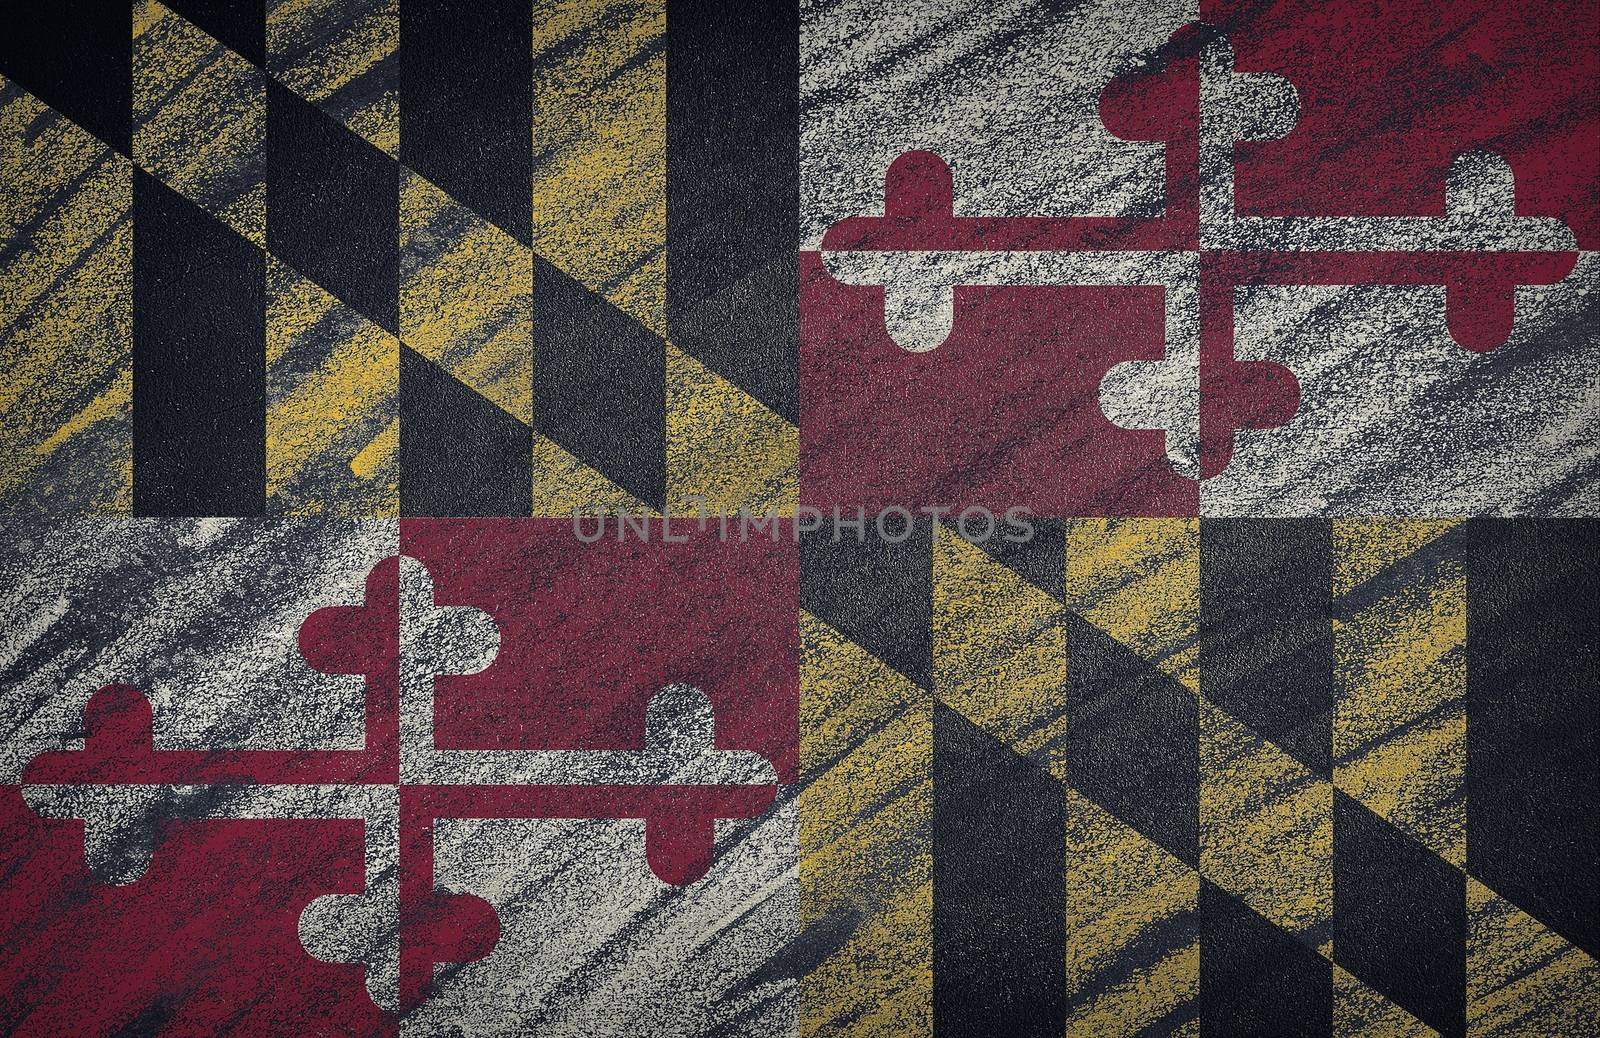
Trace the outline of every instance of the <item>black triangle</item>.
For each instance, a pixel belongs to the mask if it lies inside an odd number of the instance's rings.
[[[261,67],[266,65],[266,2],[240,2],[236,0],[162,0],[166,6],[217,40],[225,46]]]
[[[550,263],[536,256],[534,276],[534,331],[537,355],[533,389],[535,429],[644,502],[658,509],[664,508],[666,476],[665,439],[665,344],[654,332]]]
[[[421,355],[402,344],[400,370],[400,509],[405,516],[525,516],[531,512],[532,476],[532,439],[527,427]]]

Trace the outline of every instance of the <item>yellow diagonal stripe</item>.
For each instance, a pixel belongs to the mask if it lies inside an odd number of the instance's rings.
[[[1199,874],[1079,793],[1068,789],[1066,824],[1066,978],[1069,1012],[1066,1031],[1068,1038],[1101,1038],[1138,1034],[1159,1021],[1175,1022],[1185,1011],[1191,1014],[1199,991],[1199,942],[1192,934],[1176,941],[1172,936],[1198,911]],[[1124,961],[1140,941],[1168,945],[1153,964]]]
[[[1196,1003],[1199,987],[1200,947],[1192,932],[1199,894],[1199,874],[1081,794],[1067,791],[1067,977],[1069,1038],[1138,1034],[1158,1024],[1173,1034],[1197,1029]],[[1152,666],[1180,680],[1191,692],[1198,688],[1197,668],[1199,543],[1197,519],[1082,519],[1066,521],[1065,600],[1068,608]],[[1151,946],[1164,949],[1152,963],[1144,961]],[[1069,673],[1073,665],[1073,646],[1066,646]]]
[[[542,7],[534,22],[534,111],[532,115],[534,246],[540,255],[665,339],[666,335],[666,13],[664,0],[560,0]]]
[[[801,1033],[806,1036],[839,1035],[914,1038],[932,1035],[932,697],[819,619],[802,612],[800,622],[802,645],[801,674],[800,908],[802,928],[833,937],[838,947],[800,980]]]
[[[269,4],[266,25],[268,67],[275,77],[296,94],[339,119],[344,125],[393,157],[398,157],[400,129],[398,91],[391,85],[374,86],[371,90],[351,89],[365,78],[379,75],[383,63],[394,55],[399,45],[399,0],[278,0]],[[355,97],[344,102],[341,92]]]
[[[1253,730],[1203,700],[1200,704],[1200,767],[1201,874],[1243,900],[1251,909],[1288,932],[1310,936],[1331,920],[1333,893],[1333,787]]]
[[[399,320],[403,342],[524,424],[532,422],[533,255],[528,249],[409,169],[403,173],[401,184]]]
[[[1467,879],[1467,1012],[1468,1034],[1477,1038],[1512,1038],[1600,1034],[1600,963],[1476,880]]]
[[[1334,719],[1334,784],[1459,868],[1465,868],[1467,842],[1465,788],[1467,716],[1465,712],[1467,612],[1465,571],[1459,561],[1442,557],[1334,623],[1335,674],[1338,693]],[[1334,521],[1335,587],[1354,588],[1353,574],[1368,580],[1435,538],[1448,524],[1400,519]]]
[[[667,510],[672,514],[732,515],[744,509],[754,514],[794,515],[799,499],[798,472],[799,430],[731,382],[713,372],[692,357],[668,344],[666,374]]]
[[[937,697],[1020,755],[1047,767],[1059,779],[1064,779],[1065,711],[1066,652],[1061,605],[1013,571],[941,524],[936,527],[933,550],[933,678]]]
[[[1332,526],[1333,566],[1333,590],[1335,595],[1343,595],[1384,570],[1412,555],[1458,524],[1458,519],[1414,519],[1379,518],[1375,519],[1335,519]]]
[[[56,514],[130,512],[132,488],[131,451],[132,168],[123,157],[2,77],[0,90],[7,99],[0,107],[0,238],[10,245],[0,263],[0,437],[0,510]]]
[[[1199,521],[1194,519],[1144,518],[1114,519],[1074,519],[1067,523],[1066,605],[1103,632],[1194,691],[1198,693]]]
[[[133,158],[138,165],[260,247],[265,249],[266,196],[264,173],[266,107],[264,74],[255,66],[155,0],[136,0],[133,21]]]
[[[398,515],[398,385],[399,341],[278,260],[269,258],[267,277],[267,490],[269,510],[277,514],[337,514],[381,517]]]
[[[532,437],[532,480],[533,484],[531,514],[540,517],[570,517],[578,515],[613,515],[622,511],[634,517],[657,515],[657,511],[547,437],[534,433]]]
[[[1336,964],[1333,968],[1334,980],[1333,1034],[1337,1038],[1433,1038],[1437,1032]]]

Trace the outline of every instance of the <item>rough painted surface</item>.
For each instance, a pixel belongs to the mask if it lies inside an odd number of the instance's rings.
[[[1199,892],[1199,874],[1086,798],[1068,792],[1066,901],[1069,933],[1066,968],[1072,1007],[1065,1025],[1068,1037],[1132,1033],[1155,1026],[1186,1034],[1198,1029],[1194,1003],[1199,987],[1200,948],[1194,922]]]
[[[961,214],[1009,216],[1092,214],[1113,216],[1161,205],[1162,165],[1159,147],[1115,140],[1096,113],[1100,85],[1137,55],[1153,49],[1197,13],[1193,5],[1178,3],[1149,6],[1099,2],[1067,9],[1021,0],[997,5],[908,4],[888,13],[869,3],[806,6],[802,48],[802,248],[817,249],[827,228],[845,217],[883,210],[882,172],[904,151],[925,147],[944,156],[956,171]]]
[[[1150,1027],[1189,1034],[1199,1027],[1197,999],[1200,981],[1198,836],[1199,742],[1194,700],[1197,691],[1199,528],[1194,520],[1163,519],[1069,520],[1065,534],[1064,603],[1084,624],[1067,629],[1069,753],[1064,765],[1068,784],[1066,894],[1067,918],[1068,1035],[1131,1034]],[[1110,734],[1124,729],[1137,750]]]
[[[393,56],[399,44],[399,0],[282,0],[269,4],[266,19],[267,70],[280,81],[391,156],[399,152],[399,96],[392,67]]]
[[[732,382],[721,377],[693,357],[668,344],[667,351],[667,423],[668,513],[675,515],[734,515],[742,509],[755,514],[793,515],[798,499],[799,431]]]
[[[1483,885],[1469,879],[1467,890],[1468,908],[1468,1029],[1473,1035],[1505,1035],[1547,1033],[1582,1033],[1600,1026],[1600,964],[1593,955],[1571,945]]]
[[[402,341],[525,425],[531,420],[532,356],[529,346],[532,330],[533,267],[531,254],[512,237],[476,215],[419,175],[407,173],[402,181],[400,199],[401,218],[400,327]]]
[[[4,198],[4,257],[0,262],[0,350],[6,375],[0,394],[0,451],[0,502],[8,513],[81,514],[127,513],[132,508],[131,465],[132,170],[128,161],[7,79],[0,78],[0,146],[7,187]]]
[[[259,68],[156,0],[143,0],[134,9],[134,161],[255,244],[264,248],[266,220],[265,157],[265,80]]]
[[[345,520],[288,521],[131,519],[112,522],[85,520],[13,524],[7,531],[5,558],[6,778],[15,782],[33,755],[80,740],[83,706],[102,684],[135,683],[152,698],[157,748],[360,748],[363,730],[361,681],[318,674],[301,658],[296,639],[298,621],[317,606],[359,598],[368,569],[398,548],[394,525]]]
[[[802,788],[799,794],[801,940],[815,963],[800,981],[800,1030],[803,1035],[928,1035],[932,1033],[932,697],[819,619],[802,614]]]
[[[1066,665],[1066,649],[1056,601],[942,525],[936,530],[934,548],[933,659],[934,687],[939,699],[1020,755],[1059,775],[1062,768],[1062,742],[1068,720],[1061,695]]]
[[[1303,936],[1318,946],[1333,909],[1333,845],[1332,790],[1286,754],[1217,710],[1201,711],[1201,756],[1203,772],[1200,802],[1202,838],[1201,871],[1284,930]]]
[[[556,4],[539,18],[533,37],[535,111],[533,115],[535,246],[541,255],[660,335],[666,335],[666,12],[664,0],[639,3],[596,3],[584,1]]]
[[[267,271],[267,492],[269,509],[280,514],[328,512],[379,517],[398,515],[398,403],[399,341],[284,264],[273,261]]]
[[[1458,7],[1206,3],[1186,11],[1117,5],[960,7],[876,14],[844,4],[808,7],[802,42],[803,243],[802,316],[802,382],[822,388],[802,436],[810,499],[823,506],[862,497],[993,496],[996,483],[1042,512],[1106,514],[1307,515],[1594,514],[1593,202],[1594,63],[1570,33],[1593,31],[1592,13],[1525,20]],[[1145,308],[1166,320],[1156,347],[1123,329],[1112,352],[1076,298],[1093,286],[1162,286],[1163,293],[1124,293],[1123,321]],[[1183,493],[1147,481],[1154,441],[1157,432]],[[1448,72],[1481,61],[1483,77],[1455,82]],[[981,406],[941,414],[952,392]],[[988,368],[984,351],[999,349],[1013,362]],[[902,383],[942,393],[895,392]]]
[[[1435,521],[1338,520],[1334,525],[1336,592],[1345,596],[1343,617],[1335,620],[1336,677],[1341,693],[1334,720],[1335,785],[1409,833],[1457,867],[1465,867],[1467,835],[1464,779],[1467,720],[1465,704],[1468,587],[1460,561],[1427,549],[1455,524]]]
[[[585,1033],[697,1033],[717,1025],[760,1034],[794,1030],[796,973],[777,967],[797,929],[797,842],[793,774],[793,665],[782,628],[739,608],[731,584],[782,579],[784,552],[773,544],[724,560],[706,540],[689,552],[661,542],[584,547],[564,522],[388,522],[323,519],[76,521],[18,529],[5,570],[18,592],[9,603],[7,785],[7,827],[78,826],[84,882],[141,890],[197,865],[175,833],[210,832],[218,825],[362,822],[364,870],[305,896],[283,883],[272,910],[304,951],[287,953],[295,971],[357,986],[314,1008],[334,1031],[349,999],[381,1009],[376,1033],[523,1030],[536,1019]],[[562,612],[556,600],[493,578],[499,566],[537,560],[548,575],[573,565],[613,584],[652,565],[692,587],[704,652],[679,637],[668,683],[637,674],[626,690],[643,708],[635,723],[591,702],[586,723],[554,713],[533,744],[484,746],[483,706],[493,715],[496,683],[537,674],[538,632],[576,621],[559,645],[606,644],[602,596],[583,620]],[[12,844],[19,879],[4,922],[17,927],[58,870],[55,842]],[[6,1003],[33,1020],[57,1019],[79,976],[60,962],[49,993]],[[570,691],[604,688],[607,661],[585,652],[549,661]],[[716,644],[762,644],[757,682],[722,675]],[[220,933],[208,955],[208,975],[238,968],[249,949]],[[215,1012],[252,1018],[245,983],[206,996]],[[569,913],[574,941],[550,944],[544,903]],[[49,962],[54,922],[25,945],[26,961]],[[530,948],[550,954],[551,968],[528,972]],[[311,1017],[267,1015],[255,1021],[269,1029]],[[155,598],[186,603],[186,612],[148,611]],[[85,588],[111,593],[126,609],[106,609]],[[108,1001],[95,1010],[114,1022],[126,1007]],[[61,553],[71,544],[81,556],[72,572]],[[594,942],[592,959],[573,958],[584,939]],[[69,575],[59,595],[45,574]],[[161,977],[159,963],[134,988]]]
[[[676,1036],[1557,1035],[1600,1029],[1600,729],[1596,282],[1600,279],[1600,11],[1593,3],[1019,0],[924,3],[434,0],[4,0],[0,36],[0,1031],[25,1035],[649,1035]]]
[[[682,888],[666,886],[644,866],[643,822],[582,819],[452,820],[435,828],[435,877],[445,890],[484,896],[501,916],[500,940],[489,957],[458,968],[442,968],[424,1011],[407,1019],[401,1033],[433,1034],[457,1026],[482,1035],[541,1033],[550,1035],[743,1033],[780,1035],[794,1030],[794,978],[766,975],[765,962],[786,945],[795,927],[794,818],[792,804],[753,824],[729,827],[720,832],[715,861],[706,877]],[[549,942],[551,931],[572,935],[567,941]]]
[[[1296,514],[1444,516],[1470,514],[1593,516],[1600,508],[1594,445],[1600,437],[1600,341],[1593,332],[1600,314],[1594,291],[1600,257],[1585,251],[1572,274],[1555,286],[1517,290],[1517,325],[1508,343],[1487,353],[1468,352],[1453,341],[1443,316],[1443,291],[1438,288],[1355,287],[1241,289],[1236,298],[1239,356],[1273,360],[1290,367],[1301,387],[1301,405],[1292,420],[1280,428],[1239,434],[1234,459],[1222,474],[1201,486],[1201,510],[1206,515],[1291,515]],[[1379,398],[1370,391],[1378,384],[1388,387]]]
[[[384,1014],[357,1033],[556,1030],[590,1033],[898,1034],[980,1029],[1001,1018],[1068,1034],[1190,1032],[1212,1019],[1243,1027],[1327,1018],[1333,1033],[1559,1033],[1587,1026],[1595,971],[1580,904],[1517,865],[1541,850],[1489,844],[1463,855],[1459,784],[1520,781],[1484,756],[1520,737],[1460,698],[1458,654],[1498,667],[1521,626],[1584,623],[1593,601],[1553,595],[1529,618],[1494,611],[1508,591],[1483,582],[1485,560],[1534,543],[1502,526],[1393,519],[1220,527],[1224,520],[1072,520],[1008,555],[963,540],[943,523],[902,555],[854,556],[825,538],[808,542],[804,597],[799,636],[757,596],[795,581],[792,545],[578,541],[564,522],[532,520],[318,520],[76,520],[16,527],[8,558],[9,814],[14,881],[5,906],[28,970],[53,968],[62,994],[100,959],[47,967],[65,928],[103,925],[71,906],[29,931],[52,877],[96,891],[94,913],[200,911],[170,892],[204,839],[221,861],[287,833],[344,871],[216,895],[274,921],[259,949],[223,940],[200,967],[210,985],[253,954],[291,970],[325,1001],[259,1018],[303,1030],[369,1003]],[[1259,552],[1277,538],[1330,545],[1327,565],[1297,575],[1325,581],[1332,781],[1205,697],[1235,679],[1213,669],[1219,629],[1201,611],[1223,581],[1295,623],[1294,585],[1225,552]],[[1521,566],[1521,580],[1575,580],[1588,567],[1550,529],[1551,555]],[[1567,756],[1567,785],[1539,791],[1557,804],[1582,803],[1592,763]],[[1005,989],[975,945],[1028,972],[1027,999]],[[1457,727],[1463,704],[1476,759],[1429,735],[1434,718]],[[1493,892],[1482,875],[1529,885],[1539,916]],[[54,993],[22,1003],[35,1031],[66,1012]],[[184,957],[157,945],[135,992]],[[125,1000],[94,1003],[108,1027],[141,1011]],[[923,633],[888,633],[921,599]],[[205,997],[230,1006],[250,988],[235,984]],[[1403,751],[1413,734],[1438,751],[1419,760]],[[1577,745],[1588,721],[1568,716],[1563,735]],[[1552,836],[1569,849],[1590,837],[1576,830]],[[1400,680],[1413,698],[1377,692]]]

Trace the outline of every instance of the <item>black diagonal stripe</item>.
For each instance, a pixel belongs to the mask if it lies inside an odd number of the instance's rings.
[[[1334,952],[1337,962],[1366,984],[1448,1038],[1464,1035],[1466,1026],[1466,875],[1442,860],[1343,793],[1336,791],[1334,822]]]
[[[47,4],[29,0],[3,0],[0,4],[0,73],[124,155],[131,155],[132,65],[132,39],[129,7],[104,0],[53,0]]]
[[[1595,520],[1481,520],[1469,524],[1476,528],[1468,556],[1467,739],[1468,872],[1593,956],[1600,951],[1600,780],[1600,526]]]
[[[1068,784],[1191,867],[1199,866],[1199,748],[1197,699],[1187,688],[1074,613],[1065,616],[1068,658],[1066,767]]]
[[[1206,694],[1216,705],[1292,755],[1320,777],[1331,778],[1332,717],[1336,696],[1333,674],[1331,579],[1331,526],[1321,519],[1206,519],[1201,524],[1201,676]]]
[[[665,429],[665,347],[659,337],[606,299],[582,285],[555,266],[535,256],[534,313],[535,356],[533,393],[535,428],[637,498],[658,509],[664,507],[666,476]]]
[[[265,256],[258,248],[154,178],[136,169],[133,184],[134,243],[133,254],[133,502],[136,514],[248,516],[265,512]]]
[[[1199,898],[1201,964],[1199,1006],[1202,1036],[1237,1038],[1325,1038],[1332,1033],[1332,964],[1290,934],[1255,914],[1247,905],[1203,878]]]
[[[800,545],[801,606],[925,690],[932,690],[932,532],[929,522],[917,522],[903,539],[894,542],[879,535],[869,518],[864,536],[857,538],[855,531],[826,524],[821,529],[803,534]],[[888,527],[889,536],[898,536],[900,527]]]
[[[798,423],[798,102],[799,6],[768,0],[729,5],[685,2],[669,2],[667,105],[668,328],[671,341],[790,421]]]
[[[399,74],[402,161],[488,221],[495,224],[526,246],[532,246],[532,4],[513,0],[401,0]]]
[[[398,335],[399,165],[375,147],[271,79],[267,80],[267,238],[269,250],[382,328]]]
[[[934,1025],[939,1036],[997,1036],[1057,1038],[1065,1031],[1065,800],[1063,788],[1049,773],[1019,756],[952,709],[936,703],[934,729],[933,882]]]

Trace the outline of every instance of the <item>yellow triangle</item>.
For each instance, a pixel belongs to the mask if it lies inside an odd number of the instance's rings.
[[[828,957],[801,977],[801,1034],[859,1033],[927,1036],[932,1030],[932,696],[821,619],[801,611],[801,681],[799,827],[800,922],[803,927],[830,927],[842,917],[858,920]]]
[[[1199,520],[1179,518],[1081,518],[1068,521],[1065,584],[1067,606],[1112,639],[1198,693],[1199,539]]]
[[[1149,940],[1151,929],[1168,927],[1173,920],[1198,910],[1199,874],[1082,794],[1067,789],[1066,849],[1067,975],[1069,1003],[1073,1008],[1066,1027],[1067,1038],[1081,1038],[1110,1033],[1134,1033],[1175,1015],[1180,1007],[1193,1002],[1199,991],[1199,944],[1194,940],[1124,974],[1128,951]]]
[[[342,12],[331,10],[332,5],[325,1],[314,3],[278,3],[269,5],[266,26],[268,68],[276,79],[301,98],[325,111],[392,158],[399,158],[399,92],[393,88],[381,91],[354,110],[339,115],[326,105],[330,98],[353,81],[377,68],[397,51],[399,42],[399,12],[396,0],[379,5]],[[318,38],[315,46],[291,60],[301,41]]]
[[[672,515],[733,515],[743,508],[753,514],[793,516],[798,502],[799,430],[731,382],[716,374],[689,355],[668,343],[666,357],[666,396],[667,508]]]
[[[1288,932],[1303,935],[1331,919],[1333,906],[1333,787],[1255,731],[1203,699],[1199,701],[1201,787],[1200,791],[1201,874],[1242,899],[1256,912]]]
[[[419,175],[405,169],[401,182],[400,207],[401,257],[399,311],[401,338],[406,344],[526,426],[532,424],[533,370],[533,252]]]
[[[140,0],[133,7],[132,79],[133,157],[137,165],[262,249],[266,248],[266,180],[242,181],[261,168],[266,133],[266,80],[260,69],[172,10],[153,0]]]
[[[1343,518],[1332,521],[1333,559],[1333,594],[1343,595],[1390,566],[1404,559],[1461,522],[1457,519]]]
[[[532,460],[533,492],[531,515],[569,518],[578,515],[613,515],[624,512],[634,517],[653,516],[659,514],[652,508],[547,437],[533,432]]]
[[[1469,1035],[1600,1035],[1600,962],[1470,876],[1467,881],[1467,1015]]]
[[[1334,1034],[1340,1038],[1433,1038],[1437,1032],[1339,966],[1334,964]]]
[[[1061,605],[1010,568],[939,523],[934,536],[933,585],[933,677],[938,698],[1025,758],[1051,754],[1065,736],[1064,698],[1067,660]],[[1060,779],[1063,760],[1043,760]]]
[[[267,277],[266,352],[267,414],[266,473],[269,508],[276,514],[332,514],[390,517],[398,515],[398,392],[399,340],[276,258],[269,256]]]

